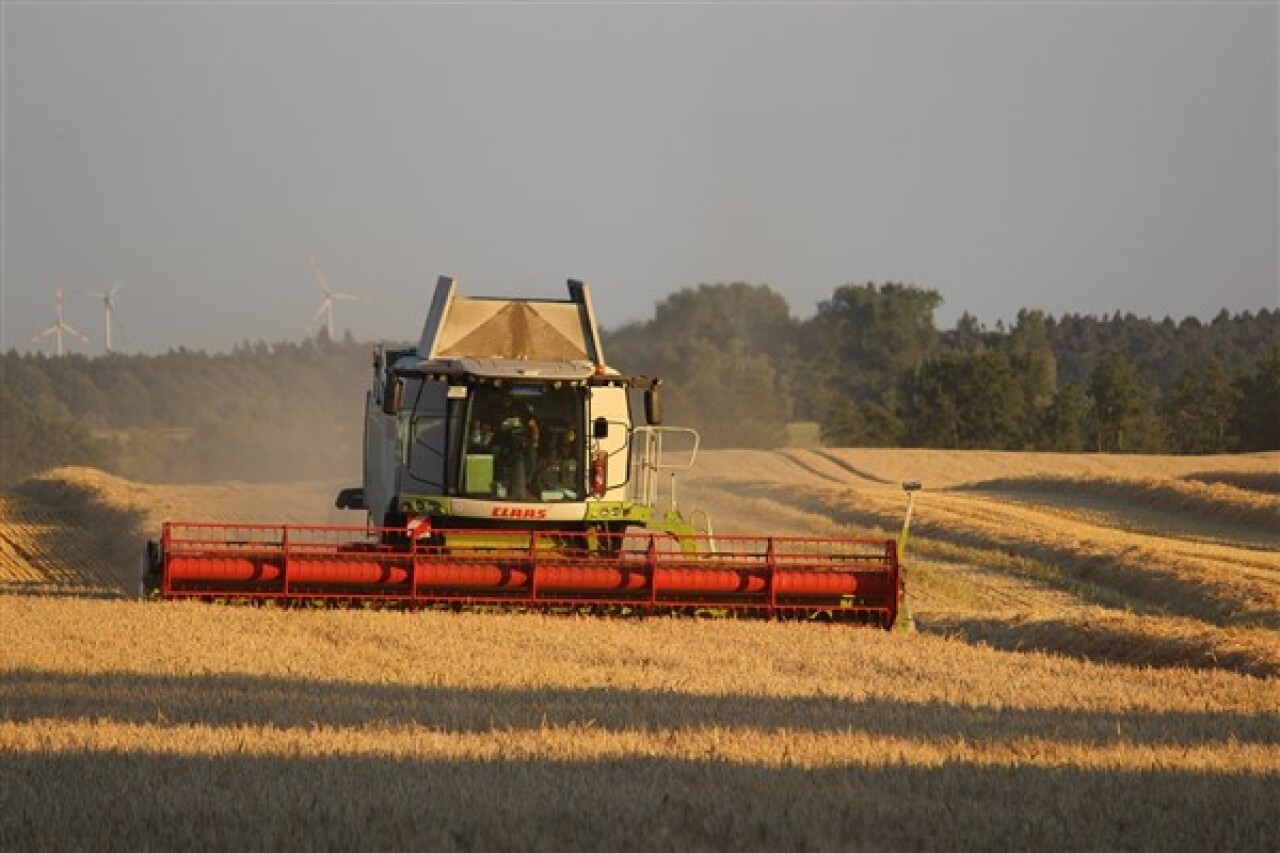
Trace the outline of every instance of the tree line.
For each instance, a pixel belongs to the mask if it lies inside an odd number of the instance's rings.
[[[1280,310],[1220,314],[1211,320],[1155,321],[1128,314],[1099,317],[1069,314],[1058,319],[1039,310],[1021,309],[1012,324],[987,328],[965,312],[952,329],[938,329],[933,317],[943,300],[938,292],[898,283],[841,285],[808,319],[795,319],[785,299],[767,286],[736,283],[689,287],[660,302],[652,319],[618,328],[606,336],[606,351],[614,364],[668,378],[670,416],[698,427],[709,444],[764,447],[781,444],[789,420],[817,421],[826,444],[853,446],[904,446],[1081,452],[1206,453],[1280,449]]]
[[[45,467],[62,464],[87,464],[136,479],[160,482],[194,482],[217,479],[258,481],[359,476],[364,398],[370,375],[370,347],[350,341],[330,342],[322,337],[298,343],[240,345],[227,355],[181,349],[157,356],[52,357],[7,352],[0,360],[0,484],[12,484]]]
[[[668,423],[696,426],[708,446],[773,447],[785,443],[788,422],[815,421],[828,445],[940,447],[1062,451],[1208,453],[1280,449],[1280,310],[1220,314],[1211,320],[1155,321],[1129,315],[1052,317],[1039,310],[1021,310],[1009,327],[987,328],[966,312],[952,329],[937,329],[933,315],[943,301],[937,292],[897,283],[841,285],[809,318],[797,319],[785,299],[766,285],[735,283],[684,288],[657,304],[652,318],[605,332],[603,345],[611,366],[663,378]],[[364,399],[369,380],[369,346],[352,340],[330,341],[322,336],[300,343],[242,344],[229,353],[213,355],[181,349],[157,356],[51,357],[9,352],[0,357],[0,484],[9,485],[53,464],[86,464],[154,482],[359,477]]]

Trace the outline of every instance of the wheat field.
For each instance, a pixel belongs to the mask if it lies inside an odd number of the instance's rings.
[[[905,503],[899,481],[921,479],[906,564],[912,630],[888,632],[811,624],[668,618],[604,619],[526,614],[297,609],[136,601],[139,543],[166,518],[319,522],[352,520],[329,509],[336,484],[162,486],[135,484],[82,468],[52,471],[0,499],[0,849],[565,849],[1280,849],[1280,454],[1187,458],[884,450],[711,451],[679,488],[682,506],[706,508],[719,532],[896,535]]]

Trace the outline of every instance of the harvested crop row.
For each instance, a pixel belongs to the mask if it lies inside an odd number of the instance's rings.
[[[1226,629],[1213,627],[1194,620],[1144,617],[1119,611],[1096,608],[1080,608],[1051,615],[962,613],[936,610],[917,614],[917,624],[920,628],[1011,651],[1040,651],[1064,654],[1083,659],[1150,667],[1186,667],[1219,668],[1266,677],[1280,676],[1280,653],[1275,632],[1267,629]]]
[[[1280,467],[1280,452],[1202,456],[1176,456],[1097,454],[1030,453],[999,451],[884,448],[858,448],[821,451],[832,458],[840,460],[864,475],[889,484],[915,478],[924,481],[927,487],[937,489],[976,484],[1002,478],[1068,477],[1073,478],[1172,479],[1196,476],[1227,477],[1272,474]]]
[[[1168,535],[1131,530],[1135,511],[1110,498],[1099,513],[1086,480],[1076,489],[1002,496],[970,491],[924,492],[917,497],[915,556],[908,547],[907,603],[922,627],[1009,649],[1040,649],[1089,658],[1163,666],[1211,666],[1267,675],[1280,669],[1280,644],[1272,625],[1280,598],[1280,551],[1250,546],[1241,548],[1225,537],[1236,532],[1229,524],[1182,515],[1183,528],[1171,527],[1178,519],[1166,516]],[[716,474],[699,479],[687,492],[716,516],[733,518],[746,527],[767,525],[799,533],[891,532],[900,518],[905,500],[898,488],[870,485],[865,477],[857,488],[833,485],[832,477],[812,478],[802,490],[747,466],[729,473],[711,465]],[[844,454],[865,463],[861,451],[824,451],[822,456],[790,450],[786,455],[802,469],[819,465],[812,460]],[[994,471],[962,453],[969,477],[990,479]],[[1192,526],[1217,539],[1212,542],[1187,540],[1181,530]],[[1132,608],[1147,614],[1139,619],[1123,611]],[[1043,497],[1054,497],[1052,504],[1036,504]],[[1098,603],[1121,609],[1101,612]]]
[[[1064,579],[1077,579],[1109,587],[1159,607],[1214,622],[1273,625],[1280,616],[1280,551],[1266,551],[1205,543],[1189,543],[1086,523],[1048,509],[970,494],[928,492],[920,494],[915,529],[921,536],[978,548],[993,548],[1030,556],[1056,568]],[[794,499],[813,512],[839,522],[890,525],[901,515],[901,497],[886,489],[868,489],[855,492],[813,491]],[[768,496],[779,502],[788,500],[785,488],[771,484],[720,483],[715,487]]]
[[[1274,544],[1274,531],[1280,528],[1280,497],[1260,493],[1220,484],[1206,484],[1190,480],[1175,480],[1065,477],[998,478],[965,488],[986,491],[1022,493],[1046,493],[1088,498],[1101,498],[1118,508],[1149,507],[1192,516],[1199,521],[1210,520],[1229,525],[1250,525],[1271,533]]]
[[[997,544],[1022,553],[1039,554],[1063,568],[1064,573],[1109,586],[1179,612],[1214,622],[1247,624],[1254,622],[1280,628],[1280,552],[1265,552],[1208,544],[1191,544],[1098,526],[1073,523],[1059,514],[1009,502],[948,494],[931,496],[929,520],[921,524],[932,536],[950,530],[984,544]]]

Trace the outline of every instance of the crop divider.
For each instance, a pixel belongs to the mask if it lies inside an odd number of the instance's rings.
[[[410,597],[411,607],[416,610],[420,607],[418,592],[419,568],[421,551],[424,546],[420,545],[421,540],[415,537],[411,540],[410,549]]]
[[[649,577],[650,595],[649,608],[650,613],[656,612],[658,593],[658,578],[657,537],[650,536],[646,553],[646,561]]]
[[[535,606],[538,599],[538,563],[537,556],[539,548],[539,531],[534,531],[529,538],[529,603]]]
[[[281,527],[282,572],[283,592],[284,599],[287,601],[290,593],[290,584],[291,540],[289,534],[290,527],[285,525]]]
[[[768,600],[767,617],[773,620],[775,616],[776,600],[776,590],[777,570],[774,537],[768,537],[765,556],[766,574],[766,585]]]
[[[161,541],[161,553],[165,558],[172,553],[172,542],[171,531],[172,525],[167,522],[162,526]],[[169,572],[161,571],[160,585],[162,596],[167,597],[171,594],[171,581]]]

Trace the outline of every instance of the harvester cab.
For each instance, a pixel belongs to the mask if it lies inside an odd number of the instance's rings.
[[[693,527],[674,504],[674,482],[659,475],[692,465],[699,444],[696,431],[661,426],[660,380],[622,374],[605,364],[587,285],[570,280],[567,301],[477,298],[458,295],[454,279],[440,278],[419,345],[412,349],[375,349],[372,384],[366,400],[363,486],[339,492],[337,507],[366,511],[371,527],[447,539],[449,530],[523,530],[596,531],[613,537],[635,526],[678,534],[708,533]]]
[[[897,618],[903,590],[895,539],[713,535],[705,513],[682,514],[676,499],[676,473],[691,466],[699,447],[696,431],[663,426],[659,380],[622,373],[606,365],[587,286],[570,280],[567,301],[461,297],[452,278],[439,279],[418,346],[376,348],[365,411],[362,485],[340,491],[337,506],[367,513],[367,523],[348,527],[167,521],[160,540],[147,543],[143,559],[142,593],[156,597],[456,608],[492,607],[573,612],[715,614],[822,620],[891,627]]]

